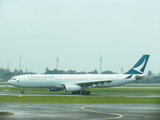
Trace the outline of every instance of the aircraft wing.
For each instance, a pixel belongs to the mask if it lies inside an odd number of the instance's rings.
[[[61,83],[62,85],[73,84],[82,85],[83,86],[84,85],[89,86],[95,84],[95,85],[98,84],[108,83],[109,84],[113,81],[110,79],[107,80],[107,79],[104,80],[90,80],[86,81],[74,82]]]

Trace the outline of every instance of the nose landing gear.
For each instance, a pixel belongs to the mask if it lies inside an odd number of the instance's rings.
[[[24,94],[24,88],[21,88],[21,93]]]

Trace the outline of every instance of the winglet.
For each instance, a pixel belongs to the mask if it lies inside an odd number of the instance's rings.
[[[144,71],[147,63],[150,55],[143,55],[140,59],[128,72],[124,73],[125,74],[143,74]]]

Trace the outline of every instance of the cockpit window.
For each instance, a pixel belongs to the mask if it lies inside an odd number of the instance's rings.
[[[12,80],[16,80],[16,78],[12,78]]]

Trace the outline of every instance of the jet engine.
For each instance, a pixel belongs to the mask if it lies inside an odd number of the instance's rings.
[[[137,80],[142,78],[143,77],[145,76],[136,75],[135,78]]]
[[[63,90],[63,88],[48,88],[49,91],[58,91]]]
[[[64,91],[67,92],[71,92],[80,91],[82,89],[81,86],[73,84],[69,85],[64,85]]]

